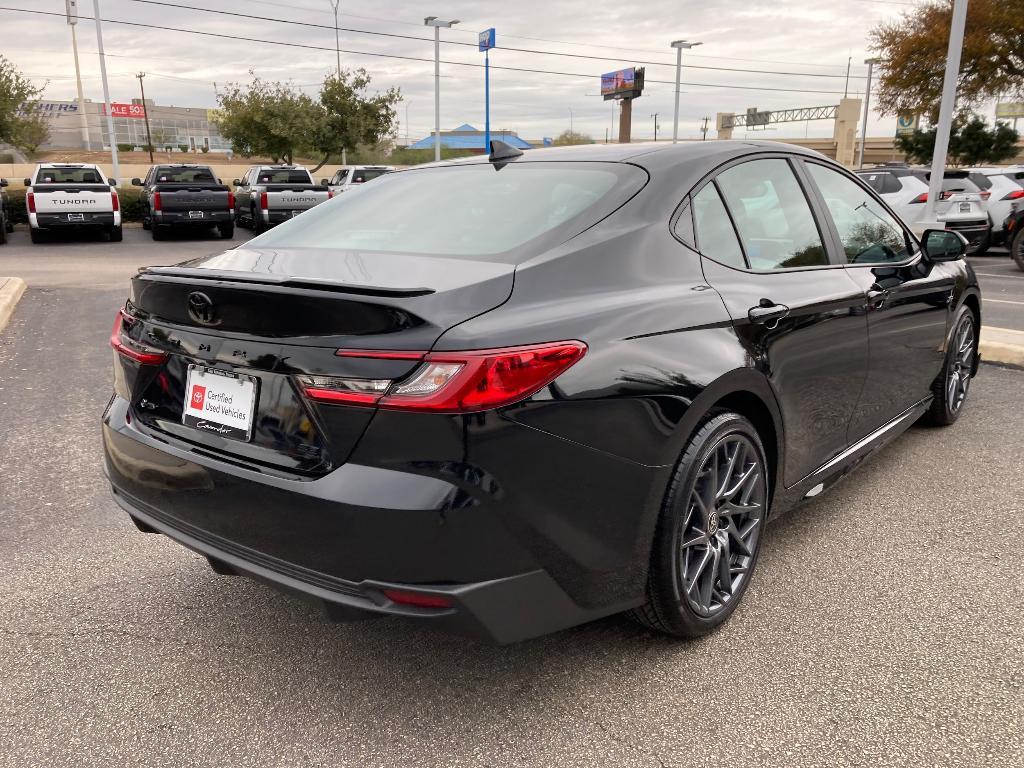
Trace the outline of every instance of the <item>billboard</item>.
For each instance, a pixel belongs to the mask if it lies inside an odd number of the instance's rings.
[[[644,69],[632,67],[601,75],[601,94],[605,100],[629,98],[634,98],[640,95],[644,86]]]
[[[483,52],[488,51],[496,46],[495,38],[496,38],[495,28],[491,28],[479,33],[478,38],[478,51]]]
[[[115,103],[111,103],[111,116],[119,118],[135,118],[140,119],[144,118],[145,114],[143,105],[139,104]],[[103,114],[106,114],[106,105],[103,105]]]
[[[1014,119],[1024,117],[1024,102],[1009,102],[1007,103],[997,103],[995,115],[997,119]]]
[[[896,136],[912,134],[920,125],[920,116],[915,114],[905,113],[901,113],[897,119],[897,123]]]

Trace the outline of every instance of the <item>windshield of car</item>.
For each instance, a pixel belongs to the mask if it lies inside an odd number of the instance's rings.
[[[564,224],[576,223],[565,234],[567,239],[608,214],[646,184],[647,174],[635,166],[613,163],[588,163],[524,162],[498,166],[487,164],[445,166],[384,174],[372,184],[359,185],[353,191],[321,205],[249,242],[250,247],[297,247],[481,257],[506,252]]]
[[[156,179],[157,183],[215,183],[215,178],[209,169],[205,168],[158,168],[156,175]]]
[[[36,183],[41,184],[47,183],[62,184],[86,183],[93,184],[100,184],[104,183],[100,175],[95,169],[89,168],[41,168],[37,174]]]
[[[312,180],[308,172],[304,170],[280,169],[264,169],[259,172],[257,180],[257,184],[311,184]]]

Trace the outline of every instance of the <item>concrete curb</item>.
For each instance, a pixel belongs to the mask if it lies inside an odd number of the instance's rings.
[[[979,349],[983,361],[1016,367],[1024,368],[1024,331],[1018,331],[987,326],[983,326],[981,330],[981,337]]]
[[[15,307],[22,296],[26,289],[26,283],[19,278],[7,277],[0,277],[0,332],[4,329]]]

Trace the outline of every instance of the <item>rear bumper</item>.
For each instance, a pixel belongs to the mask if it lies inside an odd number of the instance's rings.
[[[990,241],[992,231],[989,223],[959,223],[955,221],[946,221],[944,227],[948,230],[955,231],[964,236],[968,240],[967,253],[973,253],[983,246],[986,242]]]
[[[287,221],[311,208],[304,209],[286,210],[267,210],[263,211],[265,221],[274,224]]]
[[[229,209],[211,211],[203,211],[202,218],[193,218],[188,211],[174,212],[164,211],[153,213],[153,223],[163,226],[193,226],[198,227],[214,225],[233,221],[233,215]]]
[[[30,226],[34,229],[57,229],[98,227],[109,228],[120,224],[120,214],[115,212],[101,213],[82,213],[82,220],[70,220],[69,216],[79,215],[73,213],[39,213],[29,214],[30,220]]]
[[[102,419],[106,471],[116,500],[135,520],[234,570],[339,609],[408,616],[451,631],[506,643],[544,634],[634,607],[642,602],[653,519],[643,513],[657,470],[612,458],[516,424],[497,425],[514,433],[495,452],[517,466],[497,466],[478,452],[493,472],[450,462],[423,462],[411,471],[359,464],[357,457],[318,479],[299,479],[218,459],[205,449],[171,444],[127,418],[127,402],[115,397]],[[383,588],[406,589],[448,597],[452,609],[423,609],[395,604],[384,597]],[[581,482],[565,468],[584,451],[589,463],[580,465]],[[532,482],[537,495],[521,499],[523,482]]]

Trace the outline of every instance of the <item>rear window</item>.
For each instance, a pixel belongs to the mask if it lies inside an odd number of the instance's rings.
[[[281,169],[279,170],[263,170],[258,173],[257,180],[257,184],[308,184],[312,183],[311,177],[307,171],[303,170],[297,170]]]
[[[389,172],[387,169],[358,169],[354,171],[351,183],[356,184],[372,180],[381,176]]]
[[[100,184],[104,183],[100,175],[95,169],[85,168],[44,168],[38,172],[35,182],[39,184],[52,183],[58,184],[83,183]]]
[[[1022,187],[1024,187],[1024,171],[1012,171],[1002,174],[1008,178]]]
[[[250,242],[251,247],[308,247],[370,252],[377,251],[480,257],[507,252],[549,232],[568,239],[613,211],[646,183],[647,174],[635,166],[613,163],[586,163],[524,162],[497,167],[490,164],[470,164],[387,173],[372,184],[362,185],[281,225]]]
[[[158,168],[155,178],[157,183],[215,183],[215,178],[209,169],[201,168],[197,169],[177,168]]]
[[[961,192],[972,192],[976,193],[980,191],[977,185],[969,179],[965,178],[943,178],[941,186],[942,191]]]

